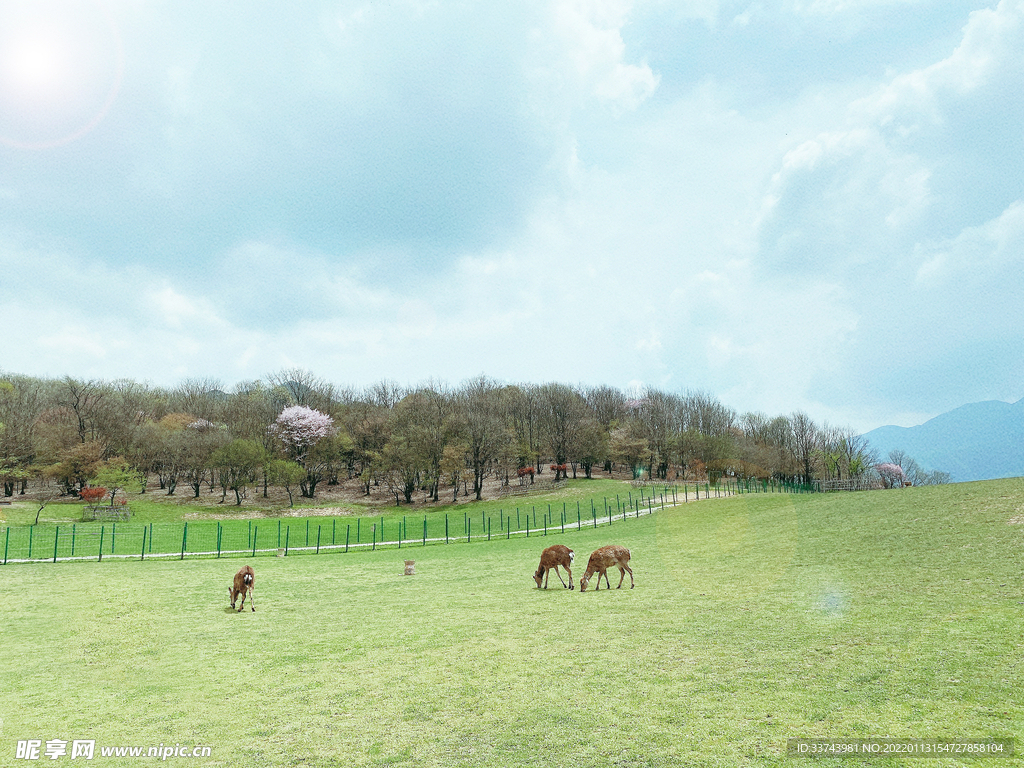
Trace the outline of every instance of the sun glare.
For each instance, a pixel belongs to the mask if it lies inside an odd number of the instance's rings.
[[[122,61],[120,41],[113,19],[101,6],[88,0],[33,0],[29,2],[0,3],[0,143],[27,149],[47,148],[73,141],[91,130],[101,121],[113,102],[120,85]]]
[[[24,93],[26,97],[46,98],[55,95],[73,79],[66,58],[66,48],[56,39],[48,39],[41,35],[26,38],[17,42],[8,52],[3,63],[3,72],[12,87]]]

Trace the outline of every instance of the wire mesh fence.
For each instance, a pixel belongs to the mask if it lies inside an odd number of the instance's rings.
[[[814,490],[811,486],[752,481],[677,485],[631,489],[620,495],[506,507],[477,514],[448,512],[417,515],[370,517],[320,517],[301,520],[265,518],[242,520],[147,523],[131,521],[90,522],[0,527],[4,566],[11,563],[114,559],[254,557],[346,552],[549,535],[589,527],[605,526],[693,500],[749,493],[802,493]]]

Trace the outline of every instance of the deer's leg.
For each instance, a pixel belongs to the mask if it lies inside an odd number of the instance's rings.
[[[241,593],[241,602],[238,608],[238,613],[243,611],[247,595],[247,591],[243,590]]]
[[[250,595],[249,593],[250,601],[250,607],[252,612],[255,612],[254,589],[250,587]]]
[[[568,587],[570,590],[574,590],[574,585],[570,568],[566,568],[568,576]]]
[[[620,582],[618,586],[617,585],[617,589],[620,589],[624,579],[625,573],[624,569],[620,564],[619,568],[620,572]]]
[[[606,589],[610,590],[610,582],[607,575],[606,569],[603,573],[606,585]]]
[[[563,585],[563,588],[567,587],[566,586],[565,582],[562,578],[560,574],[558,565],[554,566],[554,570]]]
[[[631,578],[631,589],[635,587],[635,584],[633,578],[633,573],[629,566],[624,564],[622,567],[628,572]]]

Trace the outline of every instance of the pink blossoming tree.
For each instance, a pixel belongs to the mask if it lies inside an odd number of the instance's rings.
[[[315,488],[329,465],[328,451],[317,450],[318,446],[328,446],[336,431],[332,417],[317,410],[304,406],[292,406],[284,409],[270,427],[270,431],[282,442],[289,456],[306,470],[306,478],[300,485],[303,496],[311,498],[315,495]]]
[[[271,427],[272,432],[282,441],[290,453],[296,458],[303,455],[320,441],[334,434],[334,421],[329,415],[305,406],[291,406],[282,411]]]
[[[896,464],[890,463],[884,463],[874,466],[882,480],[886,488],[902,487],[905,480],[905,473],[902,467]]]

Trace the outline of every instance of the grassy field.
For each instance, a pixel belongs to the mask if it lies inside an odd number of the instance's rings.
[[[1024,515],[1024,480],[927,488],[826,495],[748,495],[693,504],[603,528],[547,537],[316,557],[256,558],[257,612],[229,613],[226,594],[232,574],[246,559],[10,565],[0,570],[0,605],[4,606],[0,684],[0,765],[29,764],[14,759],[18,739],[95,739],[98,745],[210,745],[212,757],[178,762],[216,766],[782,766],[788,737],[1019,737],[1024,734],[1021,547]],[[593,592],[536,589],[531,577],[543,546],[563,542],[577,551],[577,581],[592,549],[610,542],[630,547],[637,589]],[[845,759],[824,763],[922,766],[967,764],[962,759]],[[402,576],[402,557],[416,557],[416,576]],[[133,765],[138,759],[100,758],[98,765]]]
[[[446,543],[453,539],[467,540],[544,533],[630,516],[648,514],[665,505],[695,499],[696,486],[652,486],[636,489],[620,481],[583,481],[551,493],[461,504],[457,507],[409,506],[360,510],[366,514],[337,516],[337,508],[293,510],[293,516],[269,518],[248,511],[245,517],[173,519],[148,514],[146,505],[127,521],[84,522],[52,517],[33,526],[22,525],[0,526],[0,563],[32,560],[95,559],[133,557],[169,555],[219,557],[223,551],[236,556],[248,551],[254,556],[276,555],[279,548],[290,554],[336,548],[377,547],[386,542],[396,547]],[[702,490],[704,497],[728,495],[729,490],[705,486]],[[66,514],[82,514],[81,503],[74,506],[61,505]],[[17,519],[24,509],[12,508],[9,517]]]
[[[305,499],[296,496],[294,508],[271,503],[265,503],[257,493],[242,507],[236,507],[230,500],[224,504],[218,504],[219,494],[204,494],[198,501],[185,492],[171,497],[151,489],[147,494],[128,495],[133,521],[147,524],[177,522],[189,519],[245,519],[264,515],[275,516],[301,517],[305,513],[314,517],[322,516],[321,510],[325,508],[332,510],[331,514],[348,517],[363,516],[390,519],[427,514],[432,517],[448,515],[460,518],[468,510],[477,516],[483,513],[497,517],[500,509],[507,511],[522,507],[524,516],[531,505],[542,509],[549,503],[568,503],[606,496],[613,498],[618,494],[625,498],[631,489],[629,484],[618,479],[595,478],[568,481],[565,486],[556,491],[531,493],[525,496],[467,502],[462,496],[457,504],[445,503],[425,504],[418,502],[408,505],[386,506],[352,503],[341,504],[323,498]],[[40,514],[40,524],[69,524],[82,520],[83,503],[76,499],[51,501]],[[39,504],[14,496],[12,506],[0,506],[0,522],[16,526],[30,525],[34,522]],[[692,495],[694,486],[691,482],[688,486]],[[661,491],[665,486],[650,486]]]

